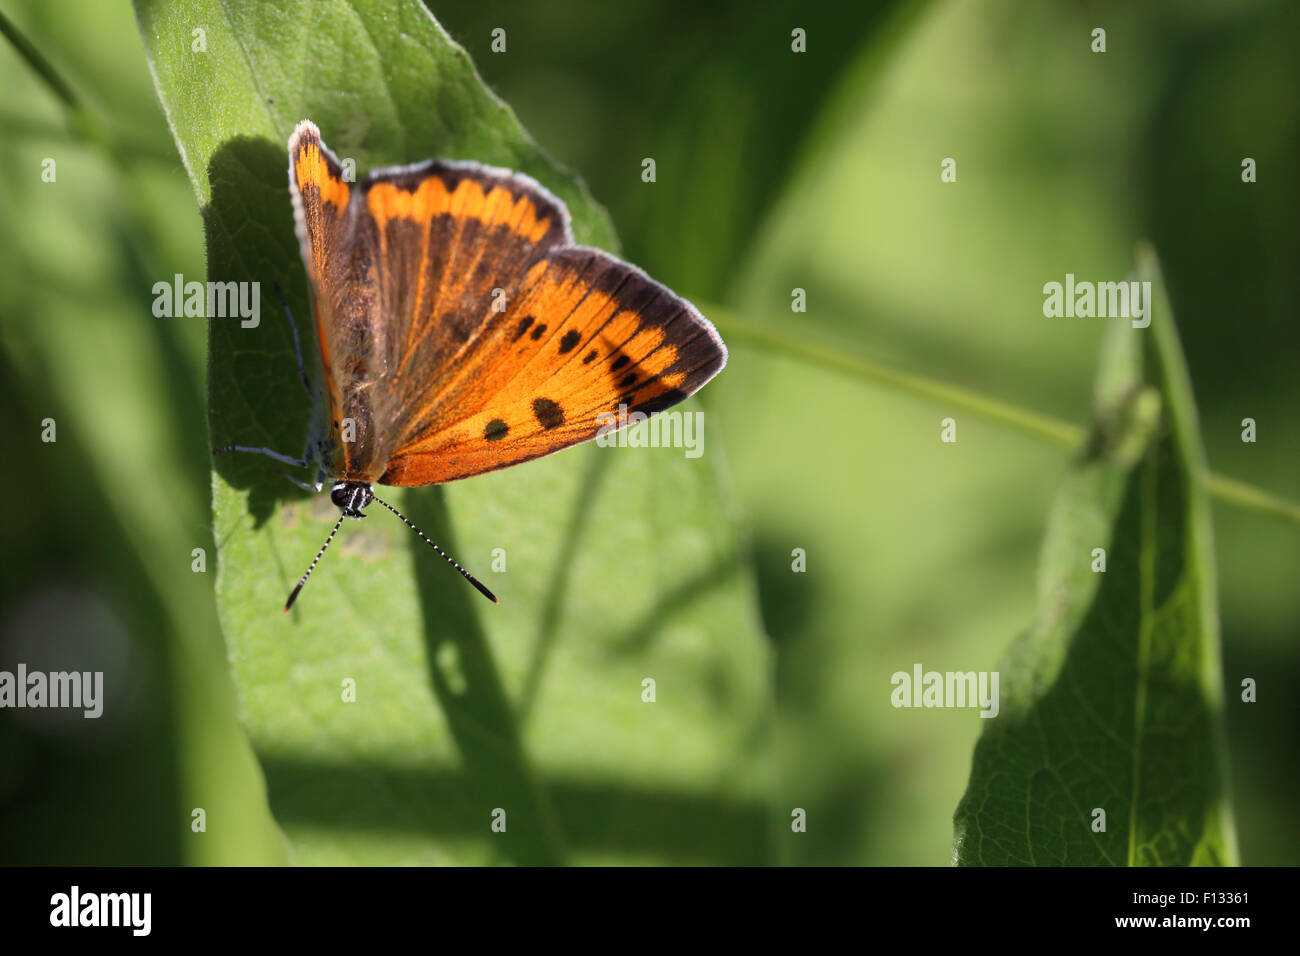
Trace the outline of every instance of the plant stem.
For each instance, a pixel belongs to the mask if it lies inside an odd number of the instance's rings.
[[[800,360],[859,379],[879,383],[974,415],[1065,447],[1078,448],[1083,441],[1085,429],[1069,422],[1022,408],[986,395],[919,375],[899,371],[869,360],[814,345],[750,325],[719,306],[701,303],[702,312],[713,317],[728,341],[743,342],[776,354]],[[1209,490],[1214,498],[1242,509],[1285,518],[1300,527],[1300,504],[1238,480],[1210,473],[1207,477]]]
[[[74,127],[88,140],[104,148],[111,159],[121,164],[121,157],[113,141],[104,127],[82,104],[70,86],[50,62],[4,13],[0,10],[0,34],[5,37],[36,74],[63,104]]]

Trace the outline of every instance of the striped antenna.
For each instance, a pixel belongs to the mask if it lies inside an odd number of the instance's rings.
[[[373,500],[392,512],[423,540],[432,547],[450,563],[460,574],[482,594],[494,603],[500,603],[495,595],[482,584],[469,572],[456,562],[409,520],[394,507],[377,497],[373,497]]]
[[[300,592],[325,551],[335,536],[346,514],[341,513],[338,520],[308,568],[289,596],[283,609],[286,613],[294,603]]]

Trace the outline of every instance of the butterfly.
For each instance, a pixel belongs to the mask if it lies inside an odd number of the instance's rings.
[[[288,478],[317,493],[331,479],[331,500],[340,510],[338,521],[284,605],[288,611],[346,518],[360,519],[372,501],[394,513],[490,600],[497,598],[391,505],[375,496],[374,484],[409,487],[454,481],[512,466],[591,440],[620,408],[649,415],[667,409],[694,393],[724,368],[728,353],[718,333],[694,306],[635,267],[597,249],[574,245],[568,210],[560,200],[527,175],[470,161],[435,160],[374,170],[360,183],[350,183],[312,121],[299,122],[288,142],[290,190],[297,234],[311,292],[317,348],[312,377],[306,373],[296,325],[290,320],[301,378],[312,399],[311,429],[301,458],[253,446],[225,445],[214,452],[251,452],[299,467],[317,466],[315,483]]]

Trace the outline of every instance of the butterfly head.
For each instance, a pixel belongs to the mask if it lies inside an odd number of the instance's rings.
[[[370,485],[362,482],[338,481],[333,486],[331,490],[331,501],[341,509],[343,516],[358,519],[366,517],[362,510],[375,498]]]

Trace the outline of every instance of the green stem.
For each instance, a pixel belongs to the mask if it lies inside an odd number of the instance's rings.
[[[1244,509],[1265,514],[1274,514],[1290,518],[1295,524],[1300,525],[1300,504],[1283,497],[1232,478],[1211,473],[1208,477],[1208,486],[1212,496],[1219,500]]]
[[[4,35],[37,74],[70,109],[80,110],[80,104],[71,88],[62,78],[40,51],[30,42],[0,10],[0,34]]]
[[[917,375],[899,371],[869,360],[827,349],[746,324],[714,305],[708,305],[706,314],[714,316],[728,341],[740,341],[780,354],[794,357],[859,378],[891,386],[914,395],[942,403],[1067,447],[1079,447],[1085,430],[1068,422],[1035,412],[962,388]]]
[[[90,112],[86,110],[70,86],[48,60],[1,10],[0,13],[0,35],[4,36],[37,75],[63,104],[74,127],[89,140],[104,148],[113,160],[120,162],[120,155],[107,131]]]
[[[954,408],[1069,448],[1079,448],[1085,435],[1085,429],[1066,421],[1025,409],[979,393],[922,376],[899,371],[869,360],[824,348],[750,325],[719,306],[701,303],[702,312],[713,317],[728,342],[742,342],[782,356],[794,358],[860,379],[890,386],[904,392]],[[1300,527],[1300,504],[1240,481],[1211,473],[1208,477],[1208,489],[1216,499],[1243,509],[1286,518]]]

